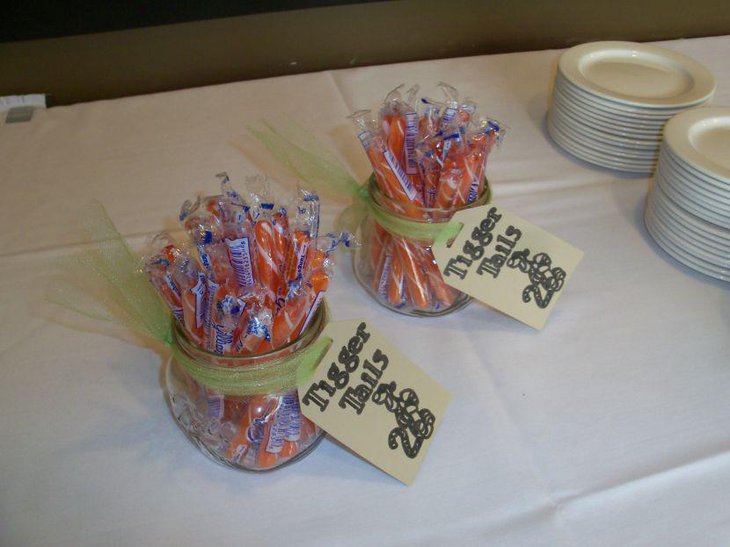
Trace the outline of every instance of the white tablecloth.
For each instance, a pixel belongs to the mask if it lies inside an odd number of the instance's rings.
[[[560,151],[546,136],[544,118],[559,51],[542,51],[362,68],[232,84],[37,111],[30,123],[0,124],[0,184],[3,206],[0,222],[0,545],[214,545],[440,545],[456,542],[497,545],[727,545],[730,540],[730,296],[727,284],[704,277],[675,262],[651,241],[642,224],[642,208],[649,181],[589,166]],[[246,126],[282,113],[303,122],[363,180],[369,167],[346,117],[354,109],[377,104],[388,90],[402,82],[419,82],[430,92],[440,79],[449,82],[511,128],[503,147],[492,157],[487,171],[499,204],[583,249],[586,254],[543,332],[538,332],[479,304],[441,319],[414,319],[391,313],[370,300],[355,282],[348,260],[341,260],[329,301],[335,319],[370,317],[410,357],[451,391],[453,398],[416,482],[408,488],[328,440],[303,461],[270,474],[246,474],[219,467],[199,453],[177,428],[165,404],[159,380],[165,352],[129,334],[58,313],[44,299],[45,272],[53,258],[75,252],[82,241],[72,221],[91,197],[102,201],[122,233],[137,247],[146,236],[171,225],[183,198],[216,190],[214,174],[226,169],[235,182],[256,171],[270,172],[288,189],[296,183],[246,134]],[[730,36],[663,43],[700,61],[717,76],[716,105],[730,105]],[[326,226],[345,204],[329,201],[323,212]]]

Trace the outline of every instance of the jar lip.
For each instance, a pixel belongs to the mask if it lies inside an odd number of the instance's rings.
[[[177,346],[191,358],[204,361],[205,366],[212,368],[234,369],[238,367],[250,368],[257,366],[264,366],[271,361],[290,356],[298,350],[309,346],[320,334],[329,319],[329,311],[325,299],[323,299],[305,332],[296,339],[279,348],[261,354],[241,355],[221,355],[195,345],[188,337],[178,321],[173,321],[173,344]],[[226,361],[227,365],[218,365],[214,361]]]
[[[372,200],[373,204],[388,214],[404,217],[413,222],[434,223],[448,222],[448,218],[434,220],[430,215],[438,215],[451,217],[457,212],[477,206],[487,204],[490,191],[488,179],[484,176],[485,185],[481,194],[472,202],[459,206],[445,209],[441,208],[433,208],[423,207],[398,201],[388,196],[378,187],[374,173],[372,173],[368,179],[368,191],[371,196],[377,196],[377,200]],[[381,199],[395,208],[408,208],[422,213],[424,218],[413,218],[386,207],[376,201]]]

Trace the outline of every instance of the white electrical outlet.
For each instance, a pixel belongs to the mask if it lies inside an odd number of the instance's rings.
[[[31,94],[29,95],[22,95],[0,96],[0,112],[8,111],[12,108],[21,107],[46,108],[46,94]]]

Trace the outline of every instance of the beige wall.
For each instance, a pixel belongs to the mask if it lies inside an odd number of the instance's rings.
[[[442,57],[464,56],[500,52],[564,47],[587,41],[603,39],[623,39],[639,41],[730,34],[730,0],[575,0],[553,1],[527,0],[403,0],[262,14],[55,39],[0,43],[0,95],[42,92],[50,94],[49,104],[64,104],[240,80],[334,68]]]

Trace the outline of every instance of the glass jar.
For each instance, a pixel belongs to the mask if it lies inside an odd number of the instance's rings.
[[[328,313],[324,301],[304,333],[292,343],[268,353],[252,356],[222,356],[199,348],[190,341],[176,321],[173,330],[173,353],[166,371],[166,397],[173,416],[184,433],[205,455],[224,466],[251,471],[268,471],[301,458],[312,450],[322,438],[324,432],[300,413],[296,387],[300,366],[317,362],[326,348],[326,341],[318,341],[319,334],[328,321]]]
[[[466,205],[449,209],[426,208],[398,202],[387,196],[378,188],[375,177],[371,176],[368,183],[368,191],[370,198],[370,210],[360,225],[360,239],[362,244],[354,255],[354,269],[359,282],[376,301],[394,311],[413,316],[438,316],[453,312],[465,306],[471,301],[471,297],[451,287],[444,282],[431,250],[434,229],[448,222],[457,211],[490,203],[491,193],[488,182],[485,177],[484,190],[476,200]]]

